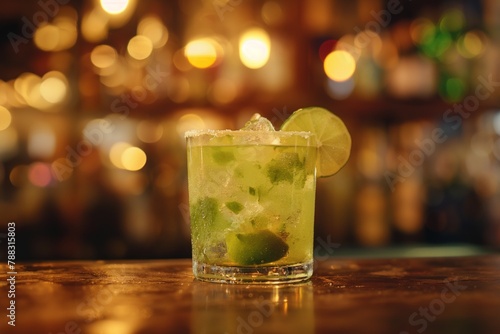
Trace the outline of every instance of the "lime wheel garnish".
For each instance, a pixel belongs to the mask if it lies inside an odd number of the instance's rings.
[[[285,131],[305,131],[313,133],[316,137],[318,150],[316,165],[317,173],[317,177],[325,177],[333,175],[339,171],[347,162],[349,158],[351,149],[351,136],[343,121],[337,116],[331,112],[321,107],[309,107],[296,110],[283,124],[280,130]]]

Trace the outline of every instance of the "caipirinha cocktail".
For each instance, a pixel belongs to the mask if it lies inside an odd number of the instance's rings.
[[[275,131],[266,119],[257,117],[241,130],[204,130],[187,132],[188,176],[192,242],[193,271],[196,277],[204,280],[230,282],[262,282],[269,283],[302,281],[312,276],[314,211],[318,146],[318,140],[312,131]]]

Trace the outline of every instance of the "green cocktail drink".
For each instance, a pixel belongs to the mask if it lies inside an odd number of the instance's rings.
[[[288,130],[276,132],[268,120],[258,117],[241,130],[195,130],[186,132],[189,198],[191,224],[193,271],[196,278],[207,281],[241,283],[274,283],[303,281],[311,277],[313,266],[313,242],[315,194],[319,150],[318,141],[313,131]],[[291,127],[303,123],[300,119],[287,125]]]
[[[312,134],[308,132],[230,131],[211,131],[187,132],[189,196],[192,234],[192,255],[195,276],[200,279],[218,281],[267,282],[298,281],[306,279],[312,275],[314,210],[316,176],[315,172],[316,148]]]

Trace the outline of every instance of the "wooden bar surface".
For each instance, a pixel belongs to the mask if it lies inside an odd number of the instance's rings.
[[[28,263],[16,265],[15,290],[15,327],[8,324],[8,293],[10,286],[6,269],[1,275],[2,313],[0,333],[86,334],[243,333],[398,333],[500,333],[500,255],[436,258],[365,259],[331,259],[316,262],[314,277],[306,283],[290,285],[266,286],[221,284],[201,282],[193,279],[190,259],[107,262],[101,261],[79,261]]]

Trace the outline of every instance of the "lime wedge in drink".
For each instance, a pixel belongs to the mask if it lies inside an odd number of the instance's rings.
[[[349,158],[351,149],[351,137],[344,123],[340,118],[324,108],[318,107],[309,107],[296,110],[283,124],[280,130],[285,131],[308,131],[314,134],[317,140],[318,150],[316,165],[317,173],[317,177],[325,177],[330,176],[338,172],[347,162]]]
[[[269,263],[280,259],[285,256],[288,251],[288,246],[283,239],[274,233],[267,229],[266,229],[250,233],[237,233],[229,234],[226,239],[227,252],[230,259],[240,265],[253,265]]]

